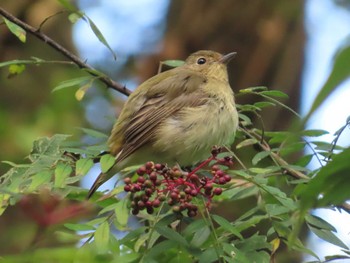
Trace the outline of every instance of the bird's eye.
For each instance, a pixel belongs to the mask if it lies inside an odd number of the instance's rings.
[[[197,64],[201,65],[206,63],[206,59],[202,57],[197,60]]]

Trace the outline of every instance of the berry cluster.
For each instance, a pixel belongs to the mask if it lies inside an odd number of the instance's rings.
[[[213,196],[222,194],[222,189],[217,185],[224,185],[231,181],[231,177],[222,170],[217,164],[229,166],[232,164],[232,159],[229,157],[218,159],[214,155],[197,167],[191,172],[187,172],[183,171],[177,167],[169,168],[165,165],[148,162],[137,170],[138,177],[135,183],[129,178],[124,178],[124,190],[131,193],[131,202],[132,212],[135,216],[141,210],[145,210],[150,214],[164,202],[171,206],[173,212],[178,213],[186,211],[189,217],[197,216],[198,206],[192,203],[193,198],[200,195],[205,197],[207,200],[206,206],[210,207],[211,201]],[[204,176],[200,176],[196,173],[203,167],[213,160],[217,163],[211,166],[210,177]]]

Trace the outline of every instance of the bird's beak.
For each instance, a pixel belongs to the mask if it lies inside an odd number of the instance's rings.
[[[220,63],[227,64],[236,56],[237,52],[233,52],[229,53],[225,55],[223,55],[221,59],[219,61]]]

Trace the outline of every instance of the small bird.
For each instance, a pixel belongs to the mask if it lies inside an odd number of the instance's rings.
[[[234,94],[229,84],[227,70],[227,63],[237,54],[233,52],[225,55],[212,51],[203,50],[193,53],[188,57],[183,65],[156,75],[142,83],[129,97],[124,106],[117,121],[114,126],[108,141],[111,154],[115,156],[115,162],[114,167],[119,171],[128,166],[145,163],[149,161],[171,165],[189,166],[207,158],[213,146],[227,144],[233,139],[238,125],[238,115],[235,105]],[[88,194],[89,199],[97,189],[101,185],[112,177],[108,172],[99,174]]]

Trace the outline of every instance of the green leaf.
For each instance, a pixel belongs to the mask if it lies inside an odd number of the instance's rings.
[[[259,108],[261,109],[266,107],[275,106],[276,106],[276,104],[271,102],[267,102],[263,101],[264,102],[258,102],[254,103],[254,106]]]
[[[10,21],[5,18],[3,18],[5,22],[5,23],[8,28],[21,42],[25,43],[26,41],[26,31],[22,28],[16,24]]]
[[[323,219],[317,216],[310,214],[306,214],[305,218],[306,222],[314,227],[318,227],[317,228],[326,230],[336,232],[336,230],[333,226]]]
[[[9,73],[8,78],[10,78],[14,77],[18,75],[24,71],[26,67],[24,64],[11,64],[9,67]]]
[[[326,82],[321,89],[315,99],[312,105],[310,110],[306,116],[305,121],[309,118],[312,114],[326,99],[340,84],[350,77],[350,47],[349,42],[342,48],[336,55],[331,73],[328,78]]]
[[[345,201],[350,199],[350,191],[349,193],[350,185],[349,175],[350,167],[350,148],[347,148],[342,152],[333,156],[333,160],[319,170],[318,174],[311,179],[301,192],[301,208],[305,211],[316,205],[320,207],[325,206],[330,204],[334,205],[343,203]]]
[[[259,86],[255,87],[252,87],[244,89],[239,90],[239,93],[250,93],[263,91],[267,90],[267,87],[263,86]]]
[[[107,139],[108,137],[109,136],[104,133],[96,130],[85,128],[78,128],[81,130],[86,134],[94,138],[98,138],[98,139],[102,138],[103,139]]]
[[[302,132],[302,135],[309,137],[318,137],[324,135],[329,134],[329,132],[325,130],[317,129],[313,129],[311,130],[306,130]]]
[[[204,227],[195,232],[195,233],[190,243],[192,246],[199,247],[205,242],[206,242],[209,237],[211,232],[210,233],[210,228],[208,226],[204,226]]]
[[[84,20],[87,20],[89,25],[93,32],[100,42],[104,45],[109,49],[113,56],[114,60],[116,60],[116,55],[115,53],[110,46],[101,32],[95,24],[89,17],[85,15],[84,18]]]
[[[273,97],[288,98],[288,95],[287,94],[282,92],[278,90],[269,90],[265,91],[259,92],[259,94],[265,95],[269,97]]]
[[[309,229],[320,238],[332,244],[340,247],[345,249],[349,249],[339,238],[330,231],[324,229],[320,229],[312,227],[313,226],[308,225]]]
[[[268,151],[263,151],[258,153],[253,157],[252,162],[253,165],[257,165],[261,160],[269,156],[270,154],[270,152]]]
[[[181,235],[177,232],[170,228],[165,226],[159,226],[158,223],[155,227],[155,229],[159,234],[168,239],[174,241],[183,246],[188,246],[188,243],[186,239]]]
[[[86,175],[90,170],[94,164],[92,160],[88,158],[81,158],[83,159],[79,159],[76,163],[76,176],[82,175]]]
[[[97,228],[94,235],[94,239],[97,250],[99,254],[104,254],[108,252],[109,248],[109,240],[110,230],[108,222],[104,222]]]
[[[126,227],[128,222],[129,216],[128,201],[130,201],[126,198],[124,198],[118,202],[114,210],[115,210],[115,217],[116,217],[115,221],[117,224],[117,226]]]
[[[163,61],[160,63],[166,65],[170,67],[175,67],[173,68],[181,66],[185,63],[183,60],[167,60]]]
[[[253,145],[259,142],[255,139],[249,138],[251,139],[247,139],[243,141],[238,144],[237,143],[236,149],[238,149],[248,146]]]
[[[115,162],[115,157],[109,154],[106,154],[102,156],[100,160],[101,168],[102,172],[105,173],[107,172],[114,166]]]
[[[66,185],[65,183],[65,179],[70,176],[71,172],[72,172],[72,168],[70,165],[61,163],[58,163],[55,170],[55,177],[54,186],[60,188],[64,187]]]
[[[30,192],[34,192],[38,187],[48,183],[50,183],[51,179],[52,176],[51,171],[45,170],[47,171],[42,171],[36,174],[31,177],[31,182],[28,187],[27,191]]]
[[[213,220],[217,223],[225,230],[231,233],[241,239],[243,239],[243,237],[240,233],[229,221],[222,217],[217,215],[212,215]]]
[[[62,5],[68,10],[71,11],[75,11],[76,9],[74,5],[70,3],[72,2],[69,0],[58,0],[61,4]]]
[[[78,21],[83,17],[83,14],[79,12],[75,12],[71,13],[68,17],[69,21],[73,24],[74,24]]]
[[[71,230],[76,231],[92,231],[96,229],[93,226],[85,224],[77,224],[71,223],[68,223],[64,224],[65,227]]]
[[[78,86],[82,86],[93,79],[95,79],[95,77],[89,76],[83,76],[85,77],[80,77],[64,81],[58,84],[52,91],[53,92],[60,90],[65,88]]]

